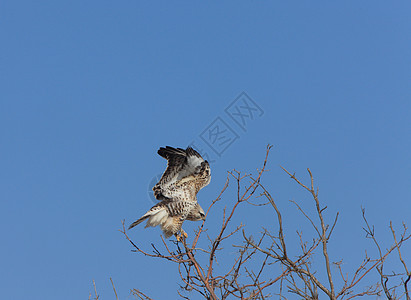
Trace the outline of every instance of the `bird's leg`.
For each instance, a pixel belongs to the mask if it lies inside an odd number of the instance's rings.
[[[177,236],[176,234],[177,241],[184,241],[188,236],[186,232],[182,229],[182,225],[183,223],[186,219],[191,210],[194,208],[195,204],[194,202],[190,202],[185,205],[184,206],[182,214],[180,215],[179,222],[178,227],[179,225],[179,230],[180,234]]]
[[[188,236],[186,232],[181,228],[180,232],[178,235],[177,233],[175,234],[177,241],[180,241],[178,242],[185,240]]]

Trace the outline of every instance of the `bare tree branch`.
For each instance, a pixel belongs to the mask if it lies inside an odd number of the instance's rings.
[[[384,292],[388,299],[399,299],[404,296],[409,300],[408,284],[411,276],[400,247],[410,238],[404,223],[402,234],[397,234],[390,222],[390,227],[394,242],[385,250],[376,239],[374,228],[368,223],[363,209],[363,217],[365,224],[366,237],[372,240],[378,251],[378,257],[370,258],[366,253],[364,259],[354,271],[346,272],[343,268],[343,259],[332,260],[328,247],[339,217],[339,212],[330,218],[326,212],[326,208],[319,199],[319,190],[314,183],[314,177],[310,169],[307,169],[310,181],[308,185],[287,170],[281,167],[300,187],[309,192],[312,204],[311,208],[306,209],[296,201],[291,201],[302,215],[297,224],[308,221],[315,231],[309,239],[304,239],[302,227],[297,229],[295,238],[300,247],[290,247],[291,236],[285,237],[283,215],[272,195],[262,181],[272,146],[268,145],[262,166],[254,175],[233,170],[227,173],[227,179],[221,191],[207,209],[206,216],[212,211],[221,213],[221,220],[218,228],[213,230],[207,229],[207,221],[203,221],[197,229],[191,242],[187,239],[180,241],[166,241],[162,236],[160,245],[151,244],[151,249],[145,251],[134,243],[127,234],[123,220],[121,232],[132,246],[132,251],[145,256],[171,262],[177,265],[177,269],[180,279],[178,294],[182,299],[192,299],[194,294],[204,299],[266,299],[275,295],[282,299],[287,299],[286,293],[306,299],[320,299],[323,295],[330,299],[351,299],[366,296],[374,296]],[[251,231],[244,223],[236,223],[239,207],[265,210],[268,203],[272,206],[274,215],[273,224],[275,231],[263,227],[254,240],[253,235],[246,235],[246,231]],[[406,273],[384,273],[384,264],[387,258],[395,249]],[[380,281],[370,286],[359,285],[375,269],[380,276]],[[140,299],[152,299],[137,289],[133,289],[132,294]],[[223,209],[219,207],[223,197],[231,199]],[[332,262],[335,267],[335,272],[330,271]],[[226,194],[229,189],[235,197]],[[325,279],[317,274],[327,274]],[[320,257],[324,263],[317,264]],[[314,213],[317,217],[310,217]],[[232,243],[235,237],[236,244]],[[113,282],[113,288],[117,297]]]

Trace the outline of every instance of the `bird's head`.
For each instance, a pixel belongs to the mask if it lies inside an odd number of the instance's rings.
[[[207,219],[206,218],[205,213],[201,206],[197,203],[196,205],[189,214],[187,218],[187,220],[194,221],[198,221]]]

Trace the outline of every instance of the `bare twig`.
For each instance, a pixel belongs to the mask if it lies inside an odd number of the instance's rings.
[[[96,285],[94,280],[93,278],[93,283],[95,295],[95,300],[98,300],[99,299],[99,295],[97,294]]]
[[[114,292],[116,297],[116,300],[119,300],[118,297],[114,284],[112,279],[110,276],[110,279],[113,289]]]

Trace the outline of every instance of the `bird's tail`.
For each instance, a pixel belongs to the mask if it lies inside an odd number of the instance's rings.
[[[129,228],[130,229],[134,227],[142,222],[147,219],[148,219],[147,223],[145,227],[152,227],[163,224],[167,219],[168,217],[168,213],[165,206],[164,202],[160,202],[154,206],[140,218],[136,221],[131,224]]]
[[[148,218],[151,215],[144,215],[144,216],[134,222],[130,225],[128,229],[131,229],[139,224]]]

